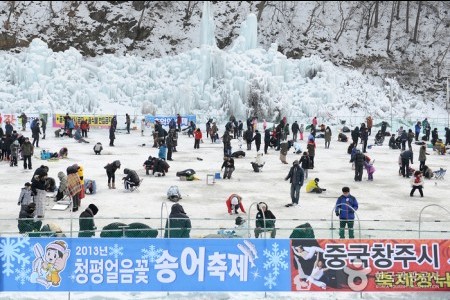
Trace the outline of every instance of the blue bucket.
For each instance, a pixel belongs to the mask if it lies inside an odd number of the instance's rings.
[[[215,175],[215,179],[221,179],[220,172],[216,172]]]

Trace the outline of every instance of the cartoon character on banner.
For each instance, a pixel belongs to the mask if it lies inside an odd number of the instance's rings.
[[[45,248],[45,254],[42,247],[39,243],[34,245],[34,251],[36,258],[33,262],[33,271],[30,277],[30,282],[34,283],[38,283],[44,286],[48,289],[52,286],[56,287],[60,286],[61,278],[58,274],[65,269],[67,261],[70,255],[70,249],[67,248],[67,244],[64,241],[59,240],[49,243]]]

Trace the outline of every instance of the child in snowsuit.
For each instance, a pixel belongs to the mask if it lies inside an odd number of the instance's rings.
[[[102,144],[99,141],[93,148],[95,155],[100,155],[102,150],[103,150]]]
[[[368,181],[373,181],[373,173],[375,172],[375,168],[374,168],[373,164],[372,164],[369,162],[365,161],[364,164],[364,166],[367,172],[368,176]]]
[[[25,210],[27,209],[29,204],[32,203],[33,203],[33,198],[31,188],[31,184],[28,182],[26,182],[24,186],[21,190],[21,193],[18,200],[18,205],[21,205],[21,210]]]
[[[422,198],[423,196],[423,190],[422,192],[424,181],[422,175],[423,174],[419,171],[415,171],[414,174],[413,178],[411,180],[412,189],[410,193],[410,197],[413,197],[415,190],[418,189],[421,196]]]

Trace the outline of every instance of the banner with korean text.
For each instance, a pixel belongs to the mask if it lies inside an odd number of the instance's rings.
[[[65,238],[47,238],[5,237],[0,239],[0,261],[2,268],[0,279],[0,291],[194,291],[379,291],[450,291],[450,240],[343,240],[233,239],[159,239]]]
[[[113,115],[69,115],[74,121],[74,123],[79,125],[80,124],[82,120],[86,120],[89,124],[90,128],[109,128],[111,123],[111,119],[113,118]],[[64,128],[65,122],[65,114],[54,114],[53,117],[53,127],[57,127]]]
[[[177,117],[176,115],[170,116],[158,116],[146,115],[145,118],[145,122],[154,124],[156,120],[157,121],[158,121],[164,126],[168,126],[171,120],[174,119],[176,125]],[[182,118],[181,126],[189,126],[190,121],[192,121],[196,124],[196,115],[185,115],[180,117]]]

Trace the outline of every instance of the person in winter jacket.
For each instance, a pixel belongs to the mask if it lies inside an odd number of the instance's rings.
[[[228,211],[228,213],[231,215],[240,213],[238,212],[239,208],[243,213],[246,213],[245,209],[242,203],[242,198],[240,195],[236,194],[232,194],[227,198],[226,203],[226,204]]]
[[[246,141],[247,146],[247,150],[251,150],[251,146],[253,138],[253,130],[251,128],[247,129],[244,133],[244,137],[243,135],[245,141]]]
[[[366,160],[364,163],[364,166],[368,175],[368,181],[373,181],[373,173],[375,172],[375,168],[374,168],[373,164],[372,164]]]
[[[356,126],[354,130],[351,132],[351,136],[354,144],[358,144],[358,139],[360,135],[360,131],[358,126]]]
[[[287,159],[286,161],[286,157],[288,153],[288,152],[292,146],[292,142],[290,141],[285,141],[280,144],[280,159],[283,164],[288,164]]]
[[[83,138],[87,138],[87,133],[90,127],[88,122],[87,121],[83,119],[80,123],[80,128],[82,135]]]
[[[162,143],[159,148],[158,155],[159,158],[163,160],[166,160],[167,151],[167,147],[165,143]]]
[[[111,189],[115,189],[115,173],[117,169],[120,169],[121,165],[120,161],[118,160],[111,162],[104,167],[106,169],[106,173],[108,178],[108,188]]]
[[[269,147],[270,143],[271,136],[270,129],[266,129],[265,131],[264,142],[264,154],[267,154],[267,151]]]
[[[130,189],[130,187],[138,186],[140,183],[140,179],[136,172],[136,171],[126,168],[124,170],[124,174],[126,174],[126,176],[121,179],[124,181],[124,186],[126,190]]]
[[[202,133],[200,128],[197,128],[194,132],[194,149],[199,149],[200,142],[202,139]]]
[[[101,155],[101,151],[103,150],[102,144],[99,142],[97,142],[95,146],[93,148],[95,155]]]
[[[68,167],[66,171],[67,175],[67,187],[69,195],[72,199],[72,211],[74,212],[78,211],[78,209],[81,203],[80,201],[81,201],[79,197],[80,193],[83,189],[80,178],[78,174],[78,167],[77,165],[73,165]]]
[[[109,131],[109,137],[110,141],[109,146],[113,146],[112,147],[114,146],[115,134],[115,129],[111,124]]]
[[[18,117],[21,119],[22,131],[25,131],[26,129],[26,124],[28,120],[28,118],[25,113],[20,113],[22,114]]]
[[[406,143],[408,140],[408,132],[407,134],[406,130],[402,130],[401,134],[399,134],[400,139],[401,143],[401,149],[402,151],[406,149]]]
[[[26,206],[27,207],[22,208],[19,214],[18,223],[18,225],[19,233],[23,234],[25,233],[36,232],[40,231],[40,229],[42,225],[42,221],[38,220],[38,221],[33,220],[35,212],[36,206],[36,204],[35,203],[31,203]]]
[[[47,177],[47,173],[45,172],[46,173],[38,174],[34,175],[32,179],[31,186],[32,194],[34,197],[34,203],[36,203],[36,214],[38,218],[44,218],[45,214],[45,209],[44,205],[46,196],[45,185],[45,180]]]
[[[210,134],[211,142],[214,143],[215,143],[218,138],[218,128],[216,124],[216,122],[213,122],[210,130]]]
[[[297,206],[299,201],[300,194],[300,190],[303,185],[304,181],[304,174],[303,170],[299,165],[299,161],[295,160],[288,174],[285,179],[286,180],[290,179],[291,187],[290,192],[291,196],[291,200],[292,202],[286,205],[286,207]]]
[[[407,134],[407,138],[408,146],[409,150],[412,150],[412,142],[414,138],[415,135],[414,134],[411,129],[409,129]]]
[[[432,132],[431,133],[432,139],[431,137],[431,142],[433,146],[434,146],[437,141],[439,138],[439,137],[438,133],[437,128],[434,128]]]
[[[309,193],[315,193],[319,194],[327,190],[322,188],[318,186],[319,178],[316,178],[309,181],[306,186],[306,192]]]
[[[290,134],[289,127],[289,123],[286,123],[283,129],[283,139],[281,140],[287,140],[287,139]]]
[[[356,150],[353,162],[352,160],[350,161],[355,163],[355,172],[354,181],[362,181],[363,170],[364,166],[365,156],[360,150]]]
[[[418,141],[419,140],[419,136],[421,131],[421,123],[422,122],[418,121],[415,126],[415,141]]]
[[[303,169],[304,173],[304,179],[307,179],[308,177],[308,170],[310,167],[310,158],[308,152],[305,151],[301,157],[299,161],[299,164],[301,164],[301,168]]]
[[[126,113],[126,123],[125,121],[126,126],[127,134],[130,134],[130,127],[131,121],[130,117],[128,113]]]
[[[350,194],[350,190],[349,187],[343,187],[342,190],[343,194],[337,199],[335,206],[335,212],[336,216],[338,216],[340,220],[340,224],[339,235],[341,239],[345,238],[345,227],[348,227],[349,234],[349,238],[352,239],[354,238],[354,232],[353,228],[354,222],[354,213],[358,208],[358,203],[356,198]]]
[[[255,143],[257,153],[258,151],[259,153],[261,142],[261,135],[259,131],[257,130],[255,130],[255,134],[253,138],[252,137],[252,141],[256,142]],[[251,141],[250,144],[251,146]]]
[[[304,128],[304,124],[301,124],[299,130],[299,136],[300,140],[303,140]]]
[[[224,147],[224,156],[226,156],[230,157],[232,153],[231,154],[232,149],[231,144],[231,136],[229,131],[227,129],[222,136],[222,140]]]
[[[60,171],[59,173],[58,171],[58,177],[60,181],[59,187],[56,196],[56,201],[58,201],[62,199],[67,195],[69,195],[67,183],[67,176],[63,173],[65,172]]]
[[[11,167],[16,166],[18,166],[18,162],[19,150],[20,148],[18,140],[16,140],[11,144],[10,149],[10,154],[11,152],[10,161],[10,165]]]
[[[89,143],[89,141],[85,140],[82,136],[81,129],[79,128],[78,127],[75,131],[74,138],[77,142],[82,143]]]
[[[314,161],[316,145],[314,140],[310,138],[307,144],[307,149],[310,160],[310,169],[314,169]]]
[[[415,190],[418,189],[421,196],[422,198],[423,196],[423,188],[424,182],[423,178],[422,173],[421,171],[415,171],[414,174],[413,179],[412,177],[411,182],[412,188],[410,192],[410,197],[413,197]]]
[[[97,228],[94,221],[94,217],[98,212],[98,207],[94,204],[89,204],[85,211],[82,212],[79,217],[79,230],[78,237],[91,237],[95,236],[95,231]]]
[[[405,150],[400,154],[401,160],[401,174],[405,177],[409,178],[410,177],[408,173],[409,167],[409,161],[412,165],[413,163],[413,152],[410,150]]]
[[[171,211],[165,225],[165,229],[164,238],[190,238],[191,223],[190,219],[187,215],[183,208],[178,202],[171,206]]]
[[[325,130],[324,136],[325,142],[325,148],[328,149],[329,149],[330,144],[331,140],[332,134],[331,130],[329,126],[327,126]]]
[[[176,131],[176,128],[170,128],[168,134],[166,141],[167,147],[167,160],[172,161],[172,154],[176,149],[177,143],[177,139],[178,135]]]
[[[223,179],[227,179],[225,178],[231,179],[231,176],[235,169],[234,164],[234,159],[231,157],[224,157],[224,161],[221,167],[221,170],[225,169],[223,176]]]
[[[276,236],[276,227],[275,229],[276,218],[274,214],[269,210],[267,204],[264,202],[260,202],[257,206],[258,211],[256,215],[255,230],[254,229],[255,237],[255,238],[259,238],[259,235],[264,232],[270,232],[271,234],[270,233],[271,238],[275,238]]]
[[[373,126],[373,120],[371,116],[368,116],[366,119],[366,121],[368,133],[369,137],[371,135],[371,131]]]
[[[363,153],[367,153],[367,148],[368,136],[368,131],[366,127],[365,127],[360,130],[360,132],[361,142],[363,143],[362,150]]]
[[[25,210],[31,202],[32,204],[34,200],[32,194],[31,187],[31,183],[27,182],[26,182],[24,186],[21,190],[21,192],[18,201],[18,205],[21,205],[21,210]]]
[[[36,119],[33,121],[34,125],[31,129],[32,133],[33,143],[32,141],[33,146],[39,148],[39,138],[41,133],[40,128],[40,124],[38,120]]]
[[[178,132],[182,132],[181,131],[182,118],[180,114],[177,114],[177,119],[176,123],[177,121]]]
[[[291,129],[293,136],[293,141],[296,142],[297,140],[297,135],[299,131],[299,126],[297,122],[298,121],[294,121],[293,125],[292,123]]]

